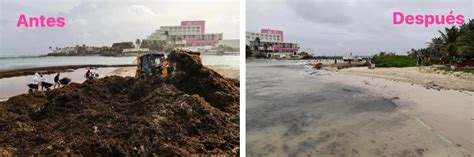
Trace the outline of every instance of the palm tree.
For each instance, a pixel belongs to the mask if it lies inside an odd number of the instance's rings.
[[[256,37],[254,41],[253,48],[255,50],[255,54],[257,55],[261,55],[259,53],[260,42],[260,38],[258,37]]]
[[[182,39],[182,37],[178,36],[176,40],[179,41],[181,42],[179,43],[181,43]],[[179,46],[180,48],[181,46],[181,44]]]
[[[80,53],[79,50],[79,45],[76,45],[75,49],[76,53]]]
[[[460,34],[459,38],[458,45],[460,49],[460,55],[461,55],[465,57],[474,57],[474,20],[470,19],[469,22],[464,24],[460,26]]]
[[[432,57],[440,59],[444,61],[444,58],[448,58],[449,57],[445,55],[448,54],[441,51],[443,51],[443,41],[440,37],[436,37],[431,40],[433,41],[429,43],[429,48],[432,53],[431,54]]]
[[[166,40],[168,40],[169,34],[169,32],[167,31],[165,31],[164,34],[166,36]]]
[[[246,50],[245,48],[246,52],[246,58],[250,58],[252,55],[251,51],[251,47],[248,45],[246,45]]]
[[[468,34],[464,35],[462,39],[458,42],[458,45],[460,49],[460,55],[467,57],[474,57],[474,31],[472,31],[473,33]]]
[[[172,44],[173,42],[173,48],[175,46],[177,38],[175,37],[177,36],[171,36]]]
[[[261,42],[259,37],[256,37],[255,40],[256,45],[259,46],[260,46],[260,42]]]
[[[446,52],[449,57],[449,62],[452,63],[453,57],[457,57],[458,55],[458,49],[457,42],[459,35],[459,30],[457,27],[453,26],[450,28],[445,28],[445,32],[442,32],[440,29],[439,32],[441,35],[442,45],[446,50]]]
[[[137,46],[137,50],[140,46],[140,42],[141,44],[140,39],[137,39],[135,43]]]
[[[164,34],[166,38],[165,40],[168,41],[169,39],[169,32],[167,31],[165,31]]]

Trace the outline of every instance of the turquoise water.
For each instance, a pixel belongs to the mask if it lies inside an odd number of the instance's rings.
[[[3,70],[20,69],[24,68],[41,67],[68,65],[98,64],[110,65],[119,64],[135,64],[136,57],[132,56],[128,57],[115,57],[93,56],[77,56],[57,57],[50,56],[46,57],[8,57],[0,58],[0,71]],[[239,56],[228,56],[206,55],[202,55],[201,57],[204,65],[215,65],[229,67],[239,67]]]

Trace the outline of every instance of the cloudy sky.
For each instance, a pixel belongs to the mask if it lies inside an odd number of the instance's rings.
[[[397,11],[407,14],[416,15],[421,14],[448,15],[450,11],[454,11],[454,15],[463,14],[466,19],[474,17],[474,0],[254,0],[246,2],[246,31],[259,32],[261,28],[267,28],[280,30],[284,30],[284,39],[288,42],[297,42],[301,48],[311,48],[318,55],[345,55],[349,52],[362,55],[369,55],[384,51],[396,52],[402,54],[406,54],[406,52],[412,48],[420,48],[425,47],[432,37],[438,35],[437,31],[449,25],[432,25],[427,28],[421,25],[392,25],[392,12]]]
[[[57,47],[74,46],[77,44],[81,45],[110,46],[113,42],[134,41],[138,38],[143,39],[160,26],[167,25],[179,25],[181,20],[206,20],[206,32],[213,33],[224,33],[224,39],[239,39],[239,23],[240,11],[239,0],[140,0],[136,1],[122,0],[6,0],[0,0],[0,56],[36,55],[41,54],[46,54],[49,50],[48,46]],[[20,13],[24,13],[28,17],[32,16],[63,17],[66,19],[66,26],[61,28],[57,27],[50,28],[46,27],[30,28],[16,27]]]

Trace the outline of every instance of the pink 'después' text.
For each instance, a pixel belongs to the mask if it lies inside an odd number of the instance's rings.
[[[459,25],[464,24],[465,20],[463,15],[455,15],[454,16],[453,11],[450,11],[448,15],[432,15],[428,14],[424,15],[406,15],[401,12],[393,12],[393,24],[396,25],[404,24],[405,23],[409,25],[417,24],[418,25],[424,25],[424,27],[428,27],[435,24],[439,25],[450,24],[448,25],[457,24]]]

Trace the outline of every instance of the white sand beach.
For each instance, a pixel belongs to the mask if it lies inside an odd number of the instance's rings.
[[[339,72],[352,75],[366,76],[370,77],[383,78],[393,80],[408,82],[422,85],[433,88],[439,88],[452,89],[474,91],[474,74],[465,73],[459,72],[453,72],[437,71],[432,67],[418,67],[396,68],[383,68],[369,69],[366,67],[358,67],[356,68],[351,68],[343,69],[339,70]]]

